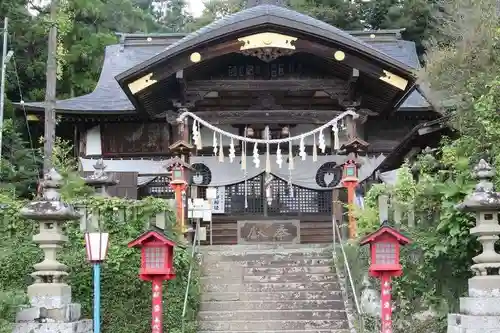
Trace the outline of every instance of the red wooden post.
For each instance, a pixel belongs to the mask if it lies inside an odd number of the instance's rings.
[[[176,208],[176,219],[181,233],[186,233],[185,222],[184,206],[183,197],[182,193],[186,190],[188,183],[188,178],[187,173],[189,170],[180,162],[173,163],[171,168],[172,180],[170,181],[170,185],[175,192]]]
[[[175,273],[173,265],[173,251],[176,244],[166,237],[161,229],[154,227],[154,229],[146,232],[128,244],[128,247],[137,247],[141,248],[141,266],[139,276],[143,280],[152,282],[152,316],[151,321],[152,329],[152,333],[163,333],[163,322],[162,318],[163,310],[163,302],[162,281],[175,278]]]
[[[343,186],[347,188],[347,198],[349,210],[348,213],[349,238],[353,239],[353,238],[357,237],[357,225],[356,220],[354,216],[353,206],[355,201],[355,190],[359,183],[357,166],[354,160],[348,160],[344,165],[342,181]]]
[[[163,322],[162,318],[163,310],[162,293],[163,295],[162,288],[162,279],[153,279],[152,284],[152,333],[163,333]]]
[[[392,333],[392,314],[391,291],[391,277],[402,275],[402,267],[400,263],[400,246],[412,243],[409,239],[393,228],[388,225],[386,220],[378,230],[366,236],[361,240],[360,245],[370,244],[371,256],[371,261],[369,271],[370,275],[379,278],[381,282],[381,333]]]
[[[392,314],[391,291],[391,275],[386,273],[382,273],[380,277],[381,283],[381,308],[382,328],[381,333],[392,333]]]

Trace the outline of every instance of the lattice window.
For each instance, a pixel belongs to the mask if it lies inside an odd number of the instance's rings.
[[[387,242],[383,242],[381,243],[376,243],[375,246],[375,263],[378,264],[395,264],[396,262],[396,244]]]
[[[170,188],[169,183],[169,178],[166,176],[160,176],[152,181],[141,187],[139,191],[140,197],[145,197],[149,196],[166,199],[171,199],[175,198],[174,191]]]
[[[244,182],[227,186],[225,187],[225,214],[241,214],[245,213],[252,214],[264,214],[264,204],[265,198],[263,195],[263,175],[260,175],[246,181],[246,187]],[[247,208],[245,208],[245,189],[246,193]]]
[[[146,247],[145,250],[145,267],[148,269],[160,269],[164,267],[165,261],[166,249],[163,247]]]
[[[291,188],[287,182],[279,178],[275,178],[271,181],[272,201],[268,206],[268,215],[289,214],[293,215],[300,214],[308,214],[331,213],[332,209],[332,191],[319,191],[305,188],[293,185]]]

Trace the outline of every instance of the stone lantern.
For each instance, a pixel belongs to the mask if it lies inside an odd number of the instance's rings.
[[[460,297],[460,314],[449,314],[448,319],[448,333],[497,332],[500,325],[500,277],[499,273],[500,263],[500,255],[494,249],[495,242],[499,239],[500,229],[498,217],[500,209],[500,193],[495,191],[492,181],[495,172],[485,160],[481,160],[474,169],[474,176],[478,182],[473,192],[466,196],[464,201],[457,208],[463,211],[476,213],[476,226],[470,230],[471,235],[476,235],[482,246],[482,252],[473,259],[474,263],[470,268],[476,275],[468,280],[468,297]]]
[[[107,192],[107,187],[115,185],[119,182],[112,178],[105,170],[107,166],[104,163],[102,159],[99,159],[94,166],[94,173],[85,178],[84,179],[85,183],[90,186],[94,187],[96,190],[96,194],[106,197],[109,197],[109,194]]]
[[[63,232],[63,225],[68,221],[81,218],[74,210],[72,206],[62,201],[59,189],[63,183],[63,177],[53,168],[45,175],[41,184],[42,190],[42,198],[27,204],[21,211],[21,216],[39,222],[39,233],[33,236],[33,240],[45,252],[43,261],[34,265],[35,270],[31,275],[35,280],[33,284],[29,286],[27,291],[31,307],[20,311],[16,319],[17,323],[14,328],[14,333],[61,332],[76,332],[81,333],[92,332],[92,320],[80,320],[81,305],[72,303],[71,287],[64,282],[63,278],[68,275],[68,267],[57,260],[57,252],[68,239]]]

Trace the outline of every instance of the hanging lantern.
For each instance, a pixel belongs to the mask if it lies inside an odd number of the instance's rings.
[[[282,136],[286,137],[287,136],[290,134],[290,131],[288,126],[285,126],[283,127],[281,132]]]
[[[254,128],[249,127],[248,126],[246,135],[249,137],[253,137],[255,133],[253,129]]]

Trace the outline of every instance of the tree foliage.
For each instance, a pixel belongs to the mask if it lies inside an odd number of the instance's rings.
[[[447,314],[458,310],[459,298],[465,296],[467,291],[467,279],[472,276],[470,269],[472,259],[480,250],[479,243],[468,233],[475,223],[475,215],[460,212],[456,207],[472,189],[477,181],[472,178],[472,168],[481,158],[485,158],[496,166],[497,170],[500,165],[500,150],[497,144],[500,140],[500,118],[498,114],[500,95],[500,67],[498,63],[500,55],[499,41],[500,31],[495,11],[496,0],[452,0],[440,2],[441,14],[438,18],[440,35],[428,41],[427,65],[421,74],[421,79],[435,94],[430,95],[431,100],[452,115],[451,125],[457,130],[458,138],[444,140],[435,152],[421,154],[412,169],[406,166],[399,170],[398,180],[394,186],[380,185],[374,187],[368,192],[365,203],[366,211],[359,217],[360,227],[366,232],[378,226],[377,197],[382,193],[390,195],[395,203],[415,210],[416,228],[407,228],[404,224],[400,227],[415,241],[414,245],[404,251],[403,257],[405,274],[396,281],[394,289],[397,299],[399,316],[407,321],[415,312],[431,308],[441,319],[440,331],[445,331]],[[413,322],[406,322],[405,332],[419,332]],[[498,186],[500,177],[497,173],[495,182]]]
[[[131,333],[146,332],[150,329],[151,303],[151,283],[139,280],[138,273],[141,260],[139,250],[128,248],[126,244],[145,231],[151,217],[160,212],[169,211],[169,223],[167,231],[172,237],[176,237],[172,223],[175,220],[165,201],[151,198],[139,201],[91,197],[77,203],[85,206],[94,213],[99,212],[101,227],[110,234],[110,243],[107,259],[102,265],[102,332]],[[40,262],[42,258],[41,252],[31,239],[37,228],[37,223],[19,217],[19,210],[26,202],[2,196],[1,201],[5,206],[0,213],[0,218],[4,221],[0,226],[0,263],[4,272],[0,277],[0,284],[3,290],[26,290],[27,285],[31,283],[29,276],[33,269],[33,264]],[[65,223],[65,232],[69,239],[60,252],[60,260],[71,268],[68,281],[72,288],[73,301],[82,304],[83,318],[92,318],[92,280],[91,265],[87,262],[83,237],[79,221]],[[174,263],[176,272],[176,278],[168,282],[168,287],[164,294],[164,302],[169,306],[165,311],[165,324],[170,332],[181,333],[183,322],[182,313],[189,269],[192,262],[189,250],[177,247],[175,253]],[[11,330],[11,324],[19,305],[25,301],[23,294],[0,292],[0,332]],[[199,286],[197,265],[193,262],[194,268],[188,297],[187,312],[185,319],[185,333],[196,333],[195,319],[199,304]]]

